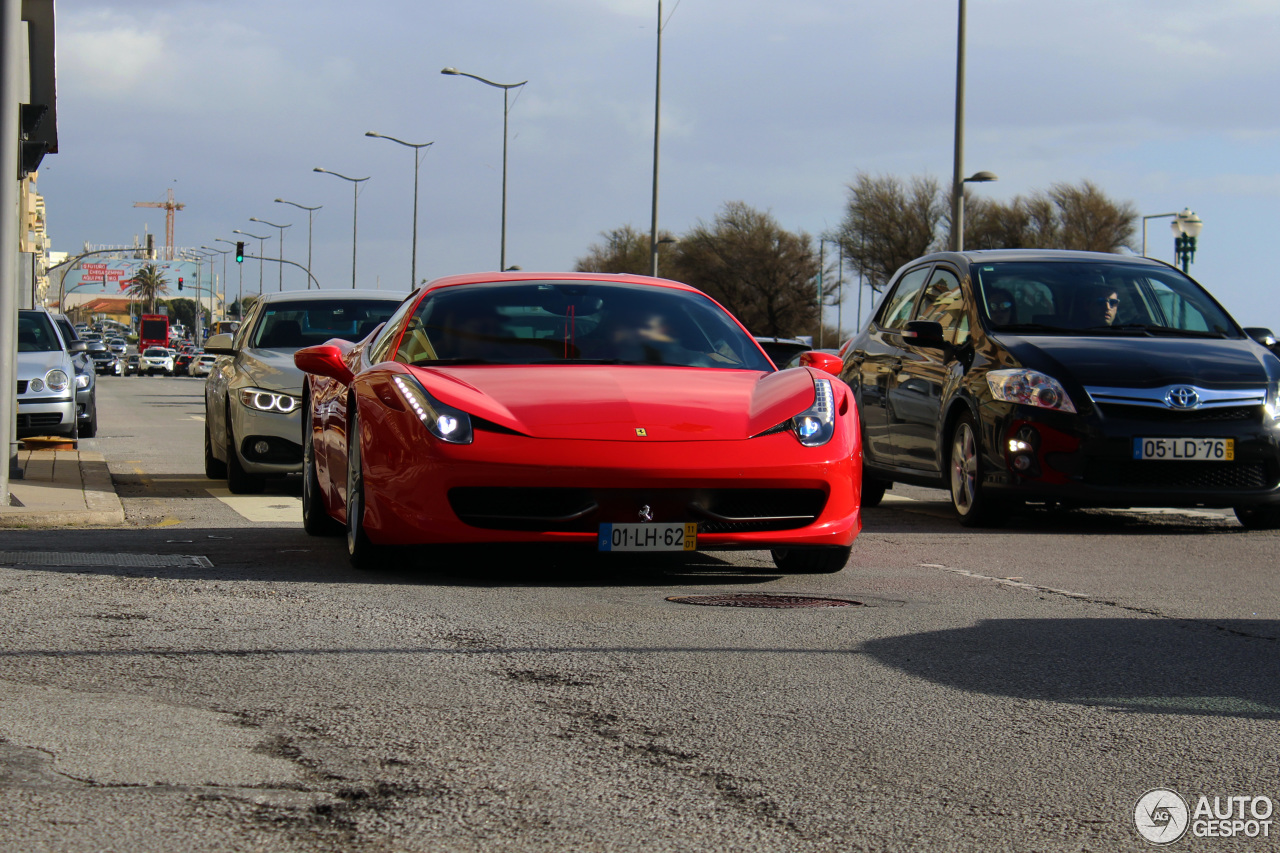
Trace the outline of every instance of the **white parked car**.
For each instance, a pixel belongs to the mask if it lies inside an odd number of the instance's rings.
[[[141,355],[139,374],[154,375],[159,372],[170,376],[174,375],[174,358],[171,350],[161,347],[148,347]]]
[[[189,374],[192,376],[208,376],[217,360],[217,356],[212,354],[200,354],[191,364],[189,368]]]

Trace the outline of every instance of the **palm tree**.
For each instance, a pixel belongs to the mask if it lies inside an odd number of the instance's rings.
[[[128,295],[147,302],[149,306],[149,313],[154,313],[156,301],[159,295],[168,293],[167,282],[162,272],[153,264],[147,264],[142,267],[130,281],[130,285],[127,291]]]

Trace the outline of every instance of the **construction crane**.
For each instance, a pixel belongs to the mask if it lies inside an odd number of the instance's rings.
[[[174,215],[175,211],[183,209],[185,205],[174,201],[172,187],[167,192],[167,202],[140,202],[134,203],[133,207],[141,207],[164,208],[166,212],[166,228],[164,254],[166,260],[174,260]]]

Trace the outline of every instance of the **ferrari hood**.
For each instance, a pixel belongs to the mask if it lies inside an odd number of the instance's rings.
[[[656,441],[739,440],[754,436],[807,409],[814,401],[814,383],[806,368],[772,373],[725,369],[600,365],[554,366],[524,365],[435,368],[410,368],[428,392],[442,402],[501,426],[532,437],[554,439]]]

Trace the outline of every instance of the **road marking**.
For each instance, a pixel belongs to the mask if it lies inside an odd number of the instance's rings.
[[[191,415],[188,419],[202,422],[205,421],[205,416],[201,415]]]
[[[271,523],[293,523],[301,526],[302,515],[300,498],[287,495],[235,495],[225,489],[211,488],[206,490],[212,496],[224,503],[247,520],[254,522]]]
[[[167,516],[159,522],[153,525],[152,528],[161,528],[174,526],[183,523],[180,519],[171,516]]]
[[[962,569],[954,568],[939,564],[919,564],[923,567],[938,569],[976,579],[990,581],[1005,586],[1037,592],[1046,592],[1069,597],[1083,599],[1091,598],[1088,594],[1035,585],[1007,578],[988,576]]]

